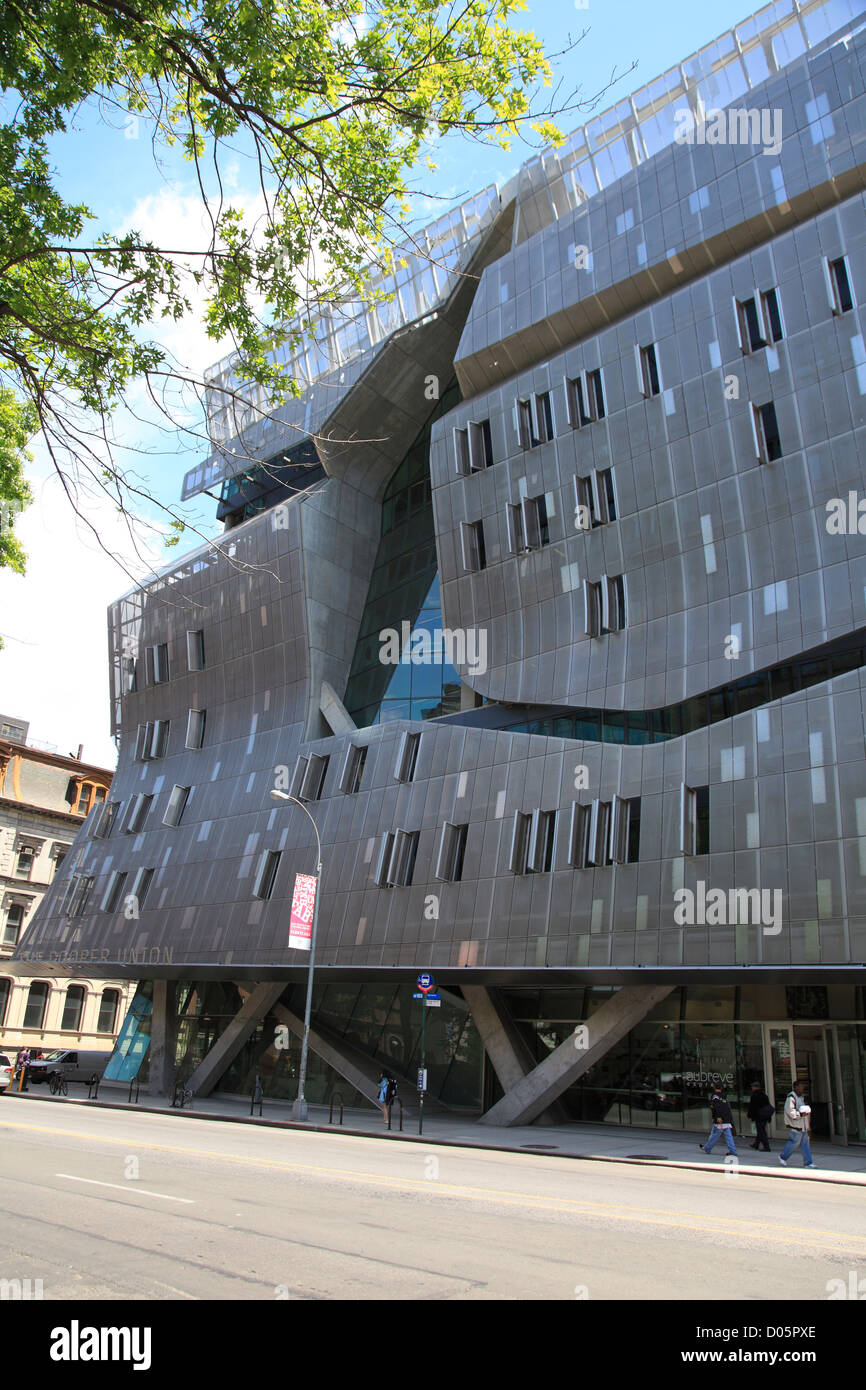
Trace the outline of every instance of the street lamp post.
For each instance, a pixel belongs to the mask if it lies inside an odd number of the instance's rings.
[[[274,789],[269,793],[273,801],[289,801],[300,807],[310,820],[316,836],[317,850],[317,879],[311,933],[307,988],[301,1051],[298,1094],[292,1110],[292,1115],[295,1120],[303,1122],[308,1119],[308,1109],[305,1093],[314,974],[317,924],[322,877],[322,862],[320,836],[315,821],[303,802],[280,790]]]

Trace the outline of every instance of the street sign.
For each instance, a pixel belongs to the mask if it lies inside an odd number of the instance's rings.
[[[432,974],[423,971],[417,978],[417,989],[426,995],[435,989],[435,983]]]
[[[441,1000],[441,994],[438,992],[432,992],[434,993],[429,993],[425,996],[428,1002],[432,1001]]]
[[[418,992],[413,992],[412,996],[414,1000],[422,1000],[425,996]]]
[[[427,1088],[427,1067],[418,1068],[417,1075],[417,1090],[420,1092],[425,1092]]]
[[[441,1007],[441,998],[432,998],[428,997],[425,1002],[425,1007]]]

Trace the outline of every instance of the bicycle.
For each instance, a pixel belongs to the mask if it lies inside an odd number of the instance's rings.
[[[51,1094],[55,1096],[59,1094],[68,1098],[68,1082],[66,1078],[58,1073],[53,1073],[50,1080],[50,1088]]]

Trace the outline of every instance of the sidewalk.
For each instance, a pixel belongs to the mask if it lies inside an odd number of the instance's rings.
[[[327,1107],[309,1105],[309,1122],[305,1125],[291,1121],[291,1102],[264,1099],[261,1117],[249,1118],[250,1098],[221,1095],[198,1098],[191,1109],[173,1109],[167,1098],[142,1095],[140,1105],[127,1104],[128,1086],[102,1083],[98,1101],[87,1101],[85,1087],[71,1086],[69,1099],[53,1098],[45,1087],[37,1087],[22,1095],[10,1092],[3,1095],[2,1115],[9,1100],[48,1100],[65,1106],[70,1104],[167,1114],[175,1117],[300,1129],[385,1139],[401,1139],[419,1143],[452,1145],[598,1161],[727,1171],[723,1140],[706,1156],[699,1147],[707,1135],[673,1130],[581,1124],[545,1127],[535,1125],[506,1128],[485,1125],[470,1117],[448,1115],[424,1116],[422,1138],[418,1134],[418,1108],[415,1096],[404,1114],[402,1134],[399,1129],[399,1107],[394,1107],[391,1133],[386,1130],[379,1109],[346,1109],[341,1128],[336,1109],[333,1124],[329,1125]],[[737,1138],[738,1172],[782,1178],[866,1185],[866,1145],[845,1147],[814,1140],[812,1147],[817,1169],[805,1170],[797,1152],[785,1169],[777,1159],[784,1141],[774,1141],[770,1156],[751,1149],[752,1135]]]

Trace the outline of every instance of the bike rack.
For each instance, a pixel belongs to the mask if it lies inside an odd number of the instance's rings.
[[[95,1074],[93,1074],[88,1081],[88,1100],[98,1100],[98,1091],[101,1078]]]
[[[401,1098],[398,1095],[395,1099],[395,1103],[399,1106],[400,1113],[399,1128],[401,1133],[403,1130],[403,1106]],[[388,1118],[388,1130],[391,1131],[391,1116],[393,1108],[393,1102],[392,1105],[389,1109]]]
[[[332,1094],[329,1109],[328,1123],[333,1124],[333,1113],[335,1103],[339,1097],[339,1116],[338,1125],[343,1126],[343,1098],[341,1092],[337,1091]]]
[[[262,1112],[263,1090],[260,1076],[256,1075],[255,1085],[251,1094],[250,1109],[250,1115],[252,1118],[254,1111],[254,1107],[258,1104],[258,1113],[261,1118]]]
[[[171,1103],[171,1108],[192,1108],[194,1096],[194,1092],[186,1087],[185,1083],[176,1080]]]
[[[129,1082],[128,1100],[128,1104],[139,1104],[140,1088],[140,1083],[135,1077]],[[133,1088],[135,1091],[135,1096],[133,1101]]]

